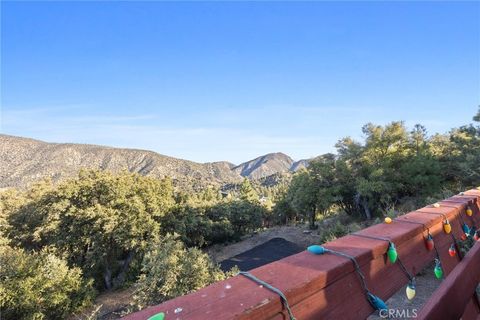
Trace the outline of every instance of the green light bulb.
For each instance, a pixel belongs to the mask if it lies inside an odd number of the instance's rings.
[[[442,279],[443,275],[443,269],[442,269],[440,261],[438,259],[434,259],[436,260],[435,262],[436,264],[434,269],[434,273],[437,279]]]
[[[397,259],[398,255],[394,244],[391,242],[390,241],[388,249],[387,254],[391,263],[395,263]]]
[[[149,318],[147,319],[150,320],[164,320],[165,318],[165,314],[163,312],[159,312],[161,313],[156,314]]]

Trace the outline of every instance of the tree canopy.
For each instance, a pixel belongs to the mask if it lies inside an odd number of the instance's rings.
[[[404,123],[396,121],[383,126],[369,123],[362,128],[364,140],[359,142],[347,136],[336,143],[337,155],[327,154],[316,158],[310,162],[307,170],[299,172],[294,176],[288,190],[278,202],[274,211],[282,210],[289,215],[309,222],[311,228],[315,228],[315,220],[318,215],[326,214],[333,208],[339,208],[348,214],[368,219],[384,214],[390,210],[408,205],[415,206],[423,205],[432,198],[442,198],[445,192],[457,192],[480,184],[480,126],[472,124],[453,129],[449,134],[429,136],[425,127],[418,124],[409,132]],[[480,109],[473,120],[480,121]]]

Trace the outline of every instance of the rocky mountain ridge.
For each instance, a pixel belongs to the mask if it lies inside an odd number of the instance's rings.
[[[238,183],[245,177],[251,179],[259,179],[275,174],[292,172],[308,165],[308,160],[293,161],[290,157],[282,153],[271,153],[246,162],[236,166],[226,161],[207,163],[201,163],[165,156],[152,151],[109,147],[95,145],[62,143],[50,143],[32,139],[0,134],[0,188],[16,187],[23,188],[36,181],[45,177],[50,177],[55,181],[74,176],[81,168],[106,170],[115,172],[126,170],[159,178],[169,176],[179,185],[185,185],[202,186],[211,184],[219,186],[228,183]]]

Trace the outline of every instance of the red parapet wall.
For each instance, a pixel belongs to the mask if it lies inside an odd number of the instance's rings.
[[[307,252],[303,252],[252,270],[250,273],[279,289],[284,293],[297,320],[306,319],[332,319],[353,320],[364,319],[374,311],[366,299],[353,265],[349,260],[329,254],[318,256]],[[458,254],[454,257],[449,256],[448,249],[453,242],[451,234],[446,234],[443,230],[443,218],[448,218],[452,227],[452,233],[458,240],[463,234],[461,226],[463,220],[470,225],[480,226],[480,190],[471,190],[439,202],[440,207],[428,206],[398,217],[390,224],[378,224],[362,230],[357,233],[369,236],[388,238],[395,244],[399,256],[409,272],[416,274],[431,263],[435,257],[435,251],[427,251],[424,239],[427,234],[427,227],[433,236],[439,254],[446,277],[459,262]],[[187,319],[191,320],[262,319],[290,319],[278,295],[243,276],[235,276],[192,293],[126,316],[126,320],[144,320],[157,313],[164,312],[167,320]],[[370,290],[385,301],[409,282],[397,263],[391,265],[386,256],[388,242],[351,235],[348,235],[328,243],[324,246],[356,257]],[[464,320],[477,318],[480,311],[477,302],[471,298],[463,315]],[[471,217],[465,213],[468,206],[474,211]]]
[[[469,300],[465,298],[474,293],[480,281],[480,243],[478,241],[459,264],[439,287],[423,307],[418,317],[425,320],[446,319],[459,319],[464,315],[466,306]]]

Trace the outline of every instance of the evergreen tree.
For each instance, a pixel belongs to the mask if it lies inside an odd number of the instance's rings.
[[[259,197],[257,193],[252,186],[250,180],[246,178],[245,177],[240,187],[240,199],[244,201],[251,202],[257,202],[259,201]]]

